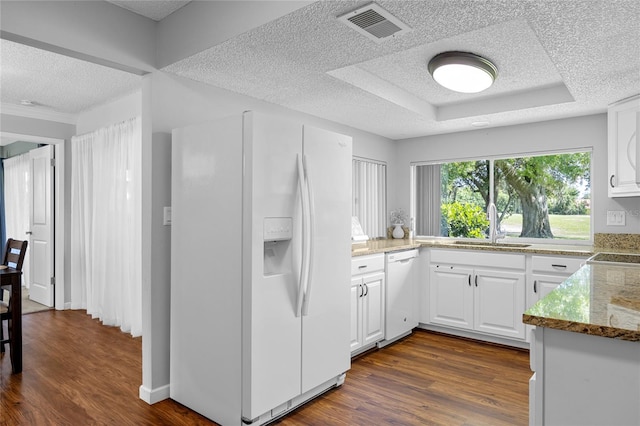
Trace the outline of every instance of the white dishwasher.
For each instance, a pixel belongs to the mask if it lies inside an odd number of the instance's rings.
[[[418,265],[416,261],[418,254],[418,249],[387,253],[385,258],[386,274],[386,311],[385,340],[377,345],[381,347],[409,334],[418,324],[418,312],[417,271]]]

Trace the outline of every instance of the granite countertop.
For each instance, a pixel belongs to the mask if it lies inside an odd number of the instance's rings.
[[[454,249],[464,250],[491,251],[515,253],[520,253],[574,256],[581,256],[588,257],[595,253],[592,245],[566,245],[544,244],[526,244],[510,243],[501,241],[496,244],[474,242],[474,241],[463,242],[440,238],[422,238],[420,239],[388,239],[370,240],[365,243],[356,243],[352,244],[352,256],[358,256],[424,247]]]
[[[370,240],[364,243],[356,243],[352,244],[352,257],[366,255],[412,249],[421,247],[421,244],[417,240],[409,239],[380,239],[376,240]]]
[[[522,322],[532,325],[631,341],[640,341],[640,265],[598,264],[586,264],[554,290],[524,313]]]

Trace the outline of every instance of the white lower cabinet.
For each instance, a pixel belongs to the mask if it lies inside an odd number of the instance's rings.
[[[434,250],[431,255],[429,300],[430,322],[434,324],[458,328],[521,340],[525,340],[525,327],[521,320],[525,308],[526,293],[525,288],[525,255],[514,254],[462,252],[458,250],[444,251]]]
[[[385,286],[384,255],[361,256],[352,259],[351,302],[351,351],[352,355],[367,349],[384,339],[385,315]]]
[[[535,295],[534,302],[543,298],[560,285],[564,280],[571,275],[558,276],[539,274],[532,274],[532,278],[533,282],[532,286],[532,290]]]
[[[555,256],[534,255],[531,258],[531,268],[532,272],[527,297],[526,309],[530,308],[533,304],[547,295],[581,267],[587,259],[583,257]]]
[[[475,330],[497,335],[521,339],[525,338],[525,327],[522,321],[522,315],[525,309],[525,273],[500,270],[475,270],[474,287],[474,320]]]
[[[473,296],[474,294],[471,282],[471,278],[473,274],[473,269],[451,265],[432,264],[430,267],[430,293],[429,297],[430,305],[430,323],[467,329],[473,329]]]

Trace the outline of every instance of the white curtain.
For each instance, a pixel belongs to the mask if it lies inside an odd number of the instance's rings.
[[[352,215],[358,217],[363,229],[364,233],[371,238],[386,237],[387,218],[386,217],[386,165],[382,163],[356,158],[352,160],[353,186],[353,196]]]
[[[4,170],[5,212],[6,234],[8,238],[19,240],[29,239],[26,233],[30,228],[30,209],[31,211],[30,186],[31,175],[30,168],[30,157],[29,152],[21,155],[3,160]],[[30,279],[30,265],[29,246],[22,266],[23,276],[23,286],[29,287]],[[0,252],[4,251],[4,246],[0,248]]]
[[[442,232],[441,227],[441,223],[442,215],[440,207],[442,203],[441,198],[441,164],[435,164],[433,165],[423,165],[415,167],[415,176],[416,180],[415,184],[416,190],[415,198],[416,202],[416,210],[415,214],[416,220],[415,227],[416,235],[421,236],[440,236]]]
[[[141,121],[138,117],[133,119],[72,138],[71,145],[72,164],[71,199],[71,309],[85,309],[94,318],[98,318],[106,325],[118,326],[124,331],[140,337],[142,330],[141,289]]]

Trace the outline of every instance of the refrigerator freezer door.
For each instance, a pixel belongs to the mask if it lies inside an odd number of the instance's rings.
[[[297,156],[302,150],[302,129],[300,125],[281,118],[251,113],[244,113],[244,147],[245,165],[243,209],[243,366],[243,396],[242,417],[250,421],[279,406],[300,394],[301,346],[301,318],[296,316],[295,309],[300,273],[300,194],[298,187]],[[265,252],[273,242],[264,242],[264,228],[265,218],[292,218],[291,239],[277,242],[281,264],[275,273],[265,273]]]
[[[303,151],[313,199],[313,239],[311,243],[311,273],[304,302],[306,315],[302,316],[302,393],[350,369],[350,344],[349,325],[350,321],[349,288],[351,255],[350,251],[351,215],[351,174],[352,142],[350,137],[311,127],[304,126]]]

